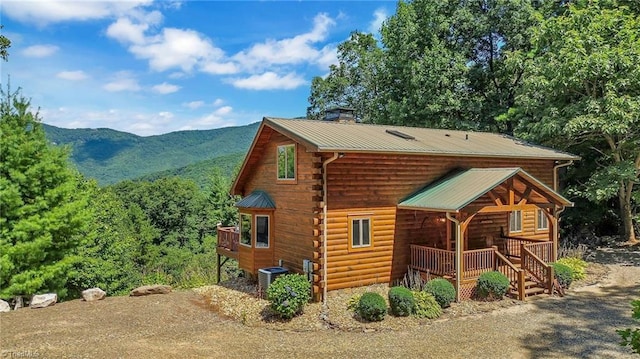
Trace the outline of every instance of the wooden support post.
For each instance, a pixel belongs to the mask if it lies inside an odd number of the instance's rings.
[[[221,264],[220,260],[221,258],[220,254],[217,253],[217,262],[216,283],[219,284],[221,279],[220,280]]]
[[[520,269],[518,273],[518,296],[520,300],[524,301],[526,297],[525,294],[525,271],[521,269]]]

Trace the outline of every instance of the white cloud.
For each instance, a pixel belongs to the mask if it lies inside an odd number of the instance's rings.
[[[152,87],[152,90],[157,93],[162,94],[168,94],[176,92],[180,89],[180,86],[175,85],[165,82],[161,83],[163,84],[159,84]]]
[[[135,13],[135,9],[151,4],[153,0],[109,1],[75,1],[71,3],[67,0],[49,0],[45,1],[3,1],[1,10],[4,16],[26,23],[41,25],[66,21],[81,21],[92,20],[115,17],[124,14],[128,14]]]
[[[214,100],[213,105],[213,106],[217,107],[222,105],[223,103],[224,105],[224,100],[220,98],[218,98]]]
[[[203,106],[204,106],[204,101],[199,100],[197,101],[192,101],[187,103],[183,103],[183,106],[187,107],[191,109],[197,109]]]
[[[294,37],[280,40],[269,39],[263,43],[253,45],[249,50],[240,52],[234,56],[234,59],[243,65],[246,69],[263,68],[270,65],[293,64],[297,64],[305,62],[316,62],[322,55],[320,51],[311,45],[325,40],[328,34],[329,28],[335,24],[335,21],[325,14],[321,13],[314,18],[314,26],[311,31]]]
[[[235,63],[231,62],[217,62],[213,61],[209,62],[203,64],[200,69],[203,72],[215,75],[232,74],[239,72],[239,68]]]
[[[127,18],[120,18],[115,22],[110,25],[107,29],[106,34],[110,37],[115,39],[123,43],[129,43],[140,44],[144,43],[145,39],[145,31],[149,28],[149,24],[133,24],[131,20]]]
[[[231,106],[223,106],[223,107],[216,109],[213,113],[216,115],[222,116],[227,115],[231,113],[233,109]]]
[[[59,50],[59,47],[54,45],[34,45],[26,48],[22,50],[22,54],[27,57],[32,57],[41,58],[51,56]]]
[[[385,8],[379,8],[373,14],[374,18],[371,22],[369,26],[368,31],[373,34],[378,34],[381,27],[383,23],[389,16]]]
[[[82,71],[80,70],[76,70],[78,71],[62,71],[57,74],[56,77],[62,79],[72,81],[79,81],[84,80],[88,78],[88,75]]]
[[[280,76],[274,72],[266,72],[260,75],[253,75],[246,78],[238,79],[232,79],[228,80],[234,87],[252,90],[256,90],[293,89],[305,84],[306,82],[302,77],[295,73],[290,73],[284,76]]]
[[[110,92],[131,91],[133,92],[141,90],[141,88],[136,79],[132,77],[131,73],[124,71],[116,74],[115,79],[108,83],[103,86],[103,89]]]

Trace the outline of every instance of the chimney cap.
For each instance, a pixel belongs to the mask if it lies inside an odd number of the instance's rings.
[[[341,106],[336,106],[338,107],[333,107],[325,110],[325,115],[323,119],[326,121],[345,122],[356,122],[355,113],[355,109]]]

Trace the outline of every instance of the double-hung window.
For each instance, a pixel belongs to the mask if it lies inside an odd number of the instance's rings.
[[[295,180],[296,176],[296,157],[295,159],[296,147],[294,143],[289,145],[283,145],[277,147],[277,176],[278,180]]]
[[[521,232],[522,230],[522,211],[520,210],[515,210],[510,213],[509,230],[509,232]]]
[[[269,248],[269,216],[265,215],[256,215],[256,248]]]
[[[547,217],[542,209],[537,209],[536,214],[536,228],[539,232],[540,231],[548,230],[549,228],[548,218]]]
[[[350,243],[352,248],[365,248],[371,246],[371,218],[351,218],[350,221],[350,235],[351,233]]]
[[[252,245],[252,215],[250,214],[240,213],[240,244],[251,247]]]

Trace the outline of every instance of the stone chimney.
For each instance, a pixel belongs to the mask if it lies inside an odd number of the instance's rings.
[[[325,115],[323,119],[325,121],[329,121],[341,123],[348,123],[353,124],[358,122],[355,116],[355,110],[351,108],[343,107],[335,107],[326,110]]]

